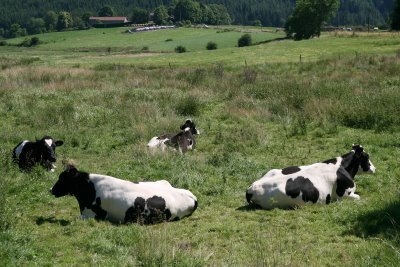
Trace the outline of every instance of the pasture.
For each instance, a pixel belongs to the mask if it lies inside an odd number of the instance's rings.
[[[395,33],[369,34],[324,34],[321,38],[299,42],[270,40],[282,37],[282,33],[252,31],[253,40],[265,43],[245,48],[234,47],[243,30],[217,33],[221,29],[179,29],[169,32],[150,32],[130,35],[123,33],[124,29],[97,29],[87,31],[44,34],[38,37],[45,43],[29,48],[10,46],[0,47],[0,266],[92,266],[397,266],[400,259],[400,148],[400,70],[399,35]],[[55,198],[48,192],[63,169],[62,161],[74,161],[80,170],[113,176],[132,181],[151,181],[165,179],[175,186],[189,189],[198,197],[199,205],[193,215],[180,221],[146,226],[136,225],[117,225],[106,221],[80,220],[78,203],[73,197]],[[248,207],[245,197],[246,188],[270,169],[317,162],[348,153],[353,143],[362,143],[378,171],[374,176],[363,175],[356,177],[357,190],[362,198],[358,201],[343,201],[324,206],[307,206],[292,210],[261,210]],[[31,173],[21,173],[11,159],[11,151],[17,143],[25,139],[39,138],[47,134],[65,141],[64,145],[57,149],[58,159],[55,174],[36,167]],[[196,138],[197,149],[183,155],[170,151],[163,153],[149,153],[146,143],[157,134],[176,131],[185,119],[191,117],[202,134]],[[189,52],[181,54],[171,53],[178,43],[186,46]],[[217,50],[207,51],[204,44],[213,40],[220,46]],[[17,44],[23,40],[16,39],[8,42]],[[175,43],[165,42],[170,37]]]

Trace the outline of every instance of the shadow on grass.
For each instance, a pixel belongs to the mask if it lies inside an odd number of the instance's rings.
[[[41,225],[45,223],[58,224],[62,226],[66,226],[71,224],[70,221],[65,220],[61,219],[63,220],[56,219],[53,217],[51,217],[45,218],[41,216],[36,219],[36,223],[37,225]]]
[[[245,212],[258,210],[262,210],[263,209],[259,206],[255,204],[247,204],[247,205],[240,207],[236,209],[238,211]]]
[[[365,238],[380,237],[390,241],[398,247],[400,247],[400,201],[396,201],[388,204],[381,210],[377,210],[362,214],[356,218],[356,221],[352,228],[344,234],[353,234],[360,237]]]
[[[275,42],[287,40],[290,40],[290,38],[286,37],[279,37],[277,38],[276,38],[268,40],[257,42],[253,43],[253,45],[257,45],[270,43]]]

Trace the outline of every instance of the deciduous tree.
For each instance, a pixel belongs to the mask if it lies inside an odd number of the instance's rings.
[[[149,12],[146,10],[141,8],[135,7],[132,12],[131,22],[139,24],[147,23],[149,19]]]
[[[104,6],[99,10],[98,15],[101,17],[110,17],[114,16],[114,11],[112,7],[107,5],[105,6]]]
[[[200,4],[191,0],[178,0],[175,4],[173,12],[175,19],[175,21],[187,21],[187,20],[193,23],[197,23],[201,22],[201,13]]]
[[[58,15],[53,11],[48,11],[45,16],[44,18],[45,22],[45,24],[47,31],[54,31],[52,30],[56,29],[58,19]]]
[[[153,22],[159,25],[163,25],[167,23],[169,17],[167,8],[163,5],[162,5],[158,7],[154,10],[153,21]]]
[[[62,31],[62,30],[70,28],[72,25],[72,18],[70,13],[65,11],[62,11],[58,13],[57,28],[58,31]]]
[[[288,19],[285,25],[285,30],[288,37],[292,37],[296,40],[308,39],[312,37],[320,35],[322,23],[328,21],[337,11],[339,7],[339,0],[297,0],[295,8],[292,15]]]
[[[42,33],[46,31],[45,23],[44,19],[40,18],[31,18],[28,22],[27,26],[27,30],[29,34],[37,34]]]

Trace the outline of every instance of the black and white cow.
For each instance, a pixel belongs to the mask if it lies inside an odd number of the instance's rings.
[[[33,166],[38,164],[42,166],[48,170],[53,172],[55,168],[56,157],[55,150],[57,146],[61,146],[64,142],[60,140],[56,141],[50,136],[44,136],[41,140],[37,140],[33,142],[26,140],[19,143],[13,150],[13,158],[15,162],[17,162],[21,170],[29,171]]]
[[[163,151],[169,147],[173,148],[183,153],[187,152],[189,150],[194,150],[196,142],[194,135],[199,135],[200,133],[196,128],[195,123],[191,119],[187,119],[184,124],[180,127],[181,131],[175,134],[165,134],[158,136],[152,138],[147,145],[150,149],[160,149]]]
[[[181,219],[192,214],[197,209],[197,199],[189,190],[175,188],[170,185],[168,181],[162,180],[154,182],[143,182],[135,183],[109,176],[82,172],[78,171],[74,166],[70,165],[60,174],[59,179],[51,189],[51,193],[58,198],[69,194],[75,196],[78,201],[82,218],[88,218],[105,219],[117,223],[132,223],[151,224],[163,221],[173,221]]]
[[[359,195],[355,194],[355,190],[356,186],[354,180],[355,176],[358,172],[371,173],[375,173],[375,168],[369,159],[369,155],[364,151],[362,145],[353,145],[351,152],[339,157],[328,160],[322,162],[304,166],[293,166],[282,169],[274,169],[265,174],[261,179],[255,182],[247,189],[246,194],[247,202],[255,204],[264,209],[283,208],[291,208],[309,203],[313,203],[328,204],[332,201],[347,197],[355,199],[360,199]]]

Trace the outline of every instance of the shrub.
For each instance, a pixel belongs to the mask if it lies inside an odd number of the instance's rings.
[[[199,102],[197,98],[192,96],[188,96],[182,99],[177,103],[176,110],[179,115],[186,116],[195,116],[199,115],[199,108],[200,110]]]
[[[245,34],[241,36],[238,41],[238,45],[239,47],[250,46],[252,43],[252,39],[250,34]]]
[[[39,43],[40,45],[40,41],[38,37],[32,37],[31,39],[27,38],[26,38],[19,44],[17,45],[20,46],[29,47],[38,45]]]
[[[1,40],[0,42],[0,46],[7,46],[7,42],[5,40]]]
[[[30,39],[25,38],[22,42],[17,45],[20,46],[29,47],[31,43]]]
[[[164,41],[166,42],[170,42],[174,40],[170,38],[169,38]]]
[[[175,49],[175,52],[178,53],[182,53],[186,52],[186,48],[185,47],[180,45],[181,46],[177,46]]]
[[[214,42],[211,41],[207,43],[206,49],[209,50],[216,50],[217,48],[217,44]]]
[[[31,46],[34,46],[39,44],[40,42],[39,38],[37,37],[32,37],[30,43]]]

